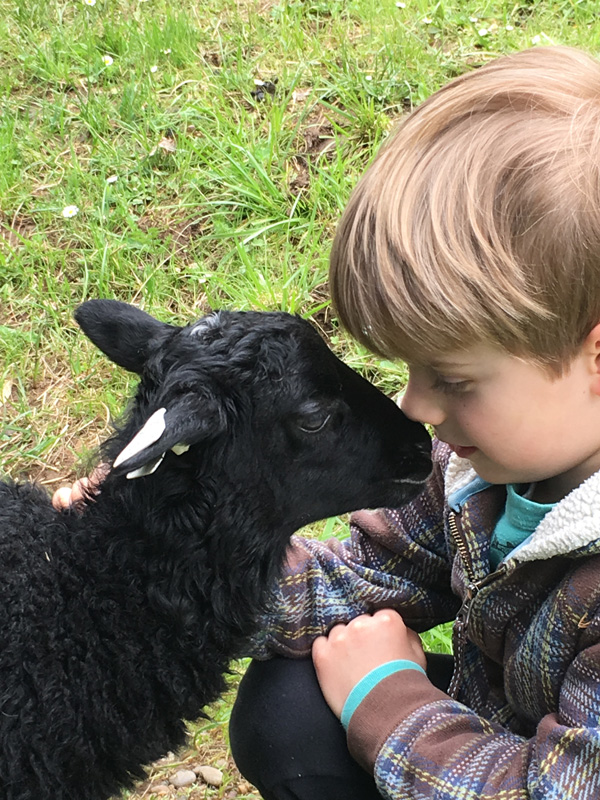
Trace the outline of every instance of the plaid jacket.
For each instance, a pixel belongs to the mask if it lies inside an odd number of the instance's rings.
[[[278,588],[277,603],[255,648],[257,658],[276,653],[295,656],[308,655],[313,639],[339,622],[384,607],[396,608],[409,626],[420,632],[457,616],[462,674],[454,699],[434,687],[422,673],[410,670],[388,676],[369,693],[352,716],[348,731],[349,750],[374,775],[380,793],[391,800],[522,800],[600,799],[600,472],[590,478],[553,508],[530,537],[490,575],[489,548],[491,533],[505,502],[505,487],[487,485],[477,477],[468,464],[438,442],[434,446],[434,471],[425,491],[414,501],[401,509],[358,512],[352,519],[350,541],[321,543],[295,537],[286,572]]]

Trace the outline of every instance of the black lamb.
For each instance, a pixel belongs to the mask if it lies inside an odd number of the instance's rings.
[[[430,469],[429,438],[421,426],[407,419],[393,402],[335,357],[308,322],[285,313],[219,312],[185,328],[168,325],[125,303],[97,300],[82,304],[75,317],[87,336],[115,363],[142,376],[126,423],[103,447],[102,458],[113,465],[96,498],[81,511],[56,512],[44,490],[29,483],[0,482],[0,797],[9,800],[103,800],[144,775],[143,766],[184,742],[186,720],[194,720],[224,690],[224,675],[232,658],[242,654],[266,609],[292,533],[309,522],[361,507],[401,504],[417,494]]]

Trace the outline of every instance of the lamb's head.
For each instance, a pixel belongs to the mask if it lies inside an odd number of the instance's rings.
[[[145,481],[164,481],[175,472],[189,489],[191,480],[205,481],[207,474],[222,481],[248,505],[259,504],[272,524],[289,533],[306,523],[359,508],[400,505],[418,494],[430,470],[430,439],[423,427],[409,420],[392,401],[334,356],[309,322],[282,312],[217,312],[192,325],[181,328],[163,323],[134,307],[117,301],[95,300],[81,305],[75,317],[86,334],[112,361],[141,376],[132,416],[113,458],[113,471]]]

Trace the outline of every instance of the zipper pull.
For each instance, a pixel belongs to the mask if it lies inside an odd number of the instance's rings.
[[[462,680],[463,674],[465,653],[468,636],[468,626],[470,618],[473,597],[476,595],[476,589],[473,584],[469,584],[466,596],[457,615],[453,626],[452,635],[454,666],[452,677],[447,692],[450,697],[457,699],[458,693]]]
[[[466,594],[453,626],[453,646],[454,670],[447,694],[456,700],[463,675],[465,654],[468,637],[468,628],[473,602],[481,588],[486,586],[504,575],[508,571],[506,564],[501,564],[495,573],[491,573],[480,580],[469,582],[466,588]]]
[[[449,530],[462,562],[465,576],[468,580],[465,597],[457,615],[453,628],[453,645],[454,669],[447,693],[456,700],[463,677],[465,653],[468,637],[468,629],[473,601],[480,589],[504,575],[508,570],[507,565],[501,562],[496,571],[488,574],[477,580],[467,542],[463,532],[458,526],[456,513],[452,512],[449,517]]]

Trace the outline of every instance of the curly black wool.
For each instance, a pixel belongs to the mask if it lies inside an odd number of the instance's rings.
[[[394,404],[335,357],[307,321],[284,313],[220,312],[183,329],[161,323],[132,306],[112,301],[90,301],[79,308],[75,317],[86,334],[112,361],[142,376],[125,423],[103,447],[103,459],[111,463],[131,445],[103,483],[100,494],[81,511],[55,512],[45,491],[31,484],[0,482],[0,797],[6,800],[103,800],[143,776],[143,766],[184,742],[184,720],[197,719],[224,689],[223,675],[232,657],[240,655],[267,605],[292,533],[307,522],[360,507],[400,504],[415,495],[429,470],[429,439],[421,427],[407,419]],[[130,445],[142,429],[150,443]]]

